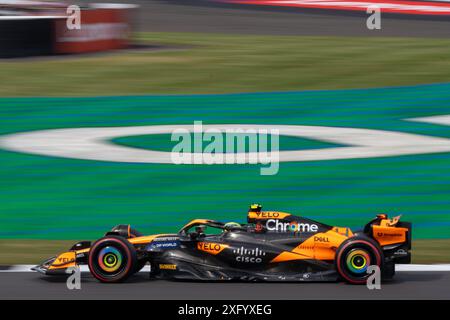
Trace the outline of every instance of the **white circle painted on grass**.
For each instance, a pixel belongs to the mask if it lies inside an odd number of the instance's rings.
[[[318,149],[279,151],[279,162],[298,161],[309,161],[366,158],[446,152],[450,152],[450,139],[399,132],[357,128],[318,126],[288,125],[232,124],[216,124],[214,125],[203,125],[203,131],[213,129],[223,132],[228,129],[235,130],[279,130],[280,135],[312,139],[326,142],[347,145],[342,147]],[[171,152],[156,151],[118,145],[110,141],[114,139],[128,136],[161,134],[170,134],[177,129],[185,129],[192,133],[195,125],[158,125],[150,126],[104,127],[55,129],[26,132],[7,135],[0,137],[0,147],[7,150],[18,152],[41,155],[78,159],[117,162],[140,163],[172,163]],[[215,164],[223,164],[226,162],[219,162]]]

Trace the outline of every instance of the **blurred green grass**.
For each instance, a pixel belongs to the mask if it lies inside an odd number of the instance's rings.
[[[127,51],[79,56],[66,56],[55,58],[37,58],[0,61],[0,96],[75,96],[130,95],[157,93],[182,94],[199,93],[219,93],[321,89],[359,88],[409,85],[450,81],[450,39],[334,37],[232,35],[175,33],[140,33],[137,38],[142,44],[165,45],[168,49]]]
[[[76,240],[16,240],[0,239],[0,265],[25,264],[37,264],[50,257],[68,250],[73,244],[77,242]],[[423,263],[450,263],[450,239],[438,239],[434,240],[428,239],[424,240],[413,240],[412,263],[422,264]]]

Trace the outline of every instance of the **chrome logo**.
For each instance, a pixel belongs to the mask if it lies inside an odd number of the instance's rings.
[[[122,255],[119,250],[113,247],[107,246],[101,250],[98,256],[98,262],[101,269],[107,272],[114,272],[118,270],[122,264]]]
[[[280,221],[277,219],[269,219],[266,223],[266,228],[270,231],[293,232],[318,232],[319,228],[317,224],[303,223],[296,221],[288,222]]]

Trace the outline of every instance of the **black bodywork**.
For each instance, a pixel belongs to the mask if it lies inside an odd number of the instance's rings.
[[[116,226],[98,241],[110,237],[118,237],[130,245],[135,259],[133,272],[139,271],[146,263],[150,263],[150,277],[157,279],[177,279],[215,281],[235,280],[244,281],[336,281],[343,275],[337,270],[336,259],[341,247],[352,241],[364,246],[371,246],[381,257],[380,267],[385,278],[390,278],[395,274],[395,263],[411,263],[411,223],[389,220],[383,213],[367,224],[363,230],[354,233],[347,227],[334,227],[306,218],[280,212],[262,212],[258,206],[258,212],[249,211],[247,219],[249,224],[225,223],[211,220],[199,219],[191,221],[176,234],[167,234],[144,236],[127,225]],[[88,264],[94,244],[84,241],[76,244],[70,249],[75,261],[67,261],[73,265]],[[61,256],[49,259],[33,269],[48,275],[65,273],[63,268],[52,268]],[[381,245],[400,233],[404,232],[401,241],[387,245]],[[372,234],[375,226],[384,228],[385,236]]]
[[[298,235],[290,234],[258,233],[236,230],[232,230],[219,235],[206,236],[199,239],[192,239],[188,236],[178,234],[170,237],[172,243],[177,245],[169,249],[162,247],[155,247],[153,242],[147,249],[148,260],[152,262],[151,276],[156,278],[165,279],[169,278],[180,279],[215,280],[275,281],[333,281],[339,279],[334,267],[334,261],[303,260],[287,262],[279,264],[271,264],[270,261],[283,251],[290,251],[302,241]],[[216,255],[198,250],[198,243],[210,243],[228,245],[223,251]],[[167,265],[175,266],[175,269],[167,268]],[[304,234],[302,238],[306,239],[309,235]],[[160,241],[165,241],[163,237]]]

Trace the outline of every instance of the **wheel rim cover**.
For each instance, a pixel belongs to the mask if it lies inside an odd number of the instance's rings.
[[[357,249],[349,252],[346,258],[346,265],[349,271],[356,274],[365,274],[369,265],[370,265],[370,256],[365,250]]]
[[[123,257],[121,253],[118,249],[115,248],[110,246],[106,246],[99,252],[98,259],[98,263],[101,269],[106,272],[111,273],[116,271],[121,267],[123,259]]]

